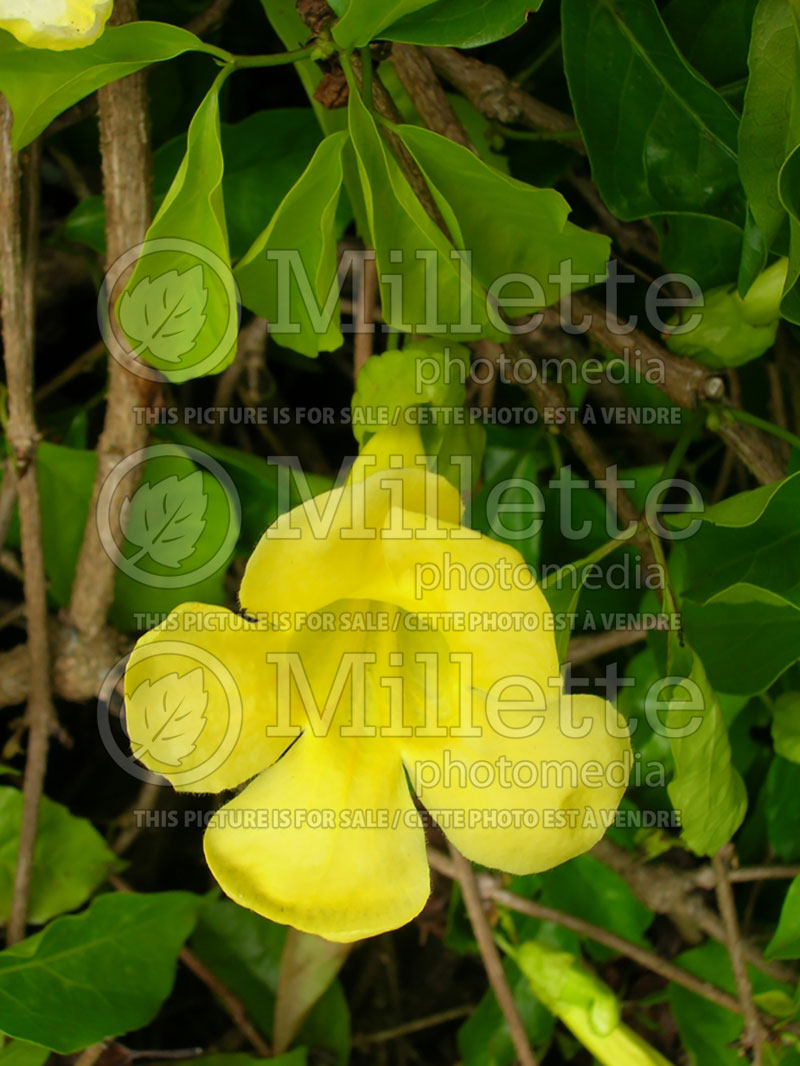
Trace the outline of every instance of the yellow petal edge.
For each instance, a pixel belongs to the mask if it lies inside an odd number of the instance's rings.
[[[64,50],[85,47],[93,42],[102,34],[113,7],[113,0],[18,0],[0,0],[0,28],[8,31],[21,43],[30,47],[57,50]]]

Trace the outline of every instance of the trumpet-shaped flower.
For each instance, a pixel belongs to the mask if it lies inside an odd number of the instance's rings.
[[[0,0],[0,28],[8,31],[22,43],[31,47],[61,50],[82,47],[92,43],[102,33],[113,6],[113,0]]]
[[[431,817],[469,859],[516,874],[545,870],[586,850],[599,839],[624,790],[631,762],[627,732],[610,704],[594,696],[563,694],[548,604],[518,552],[462,525],[462,499],[446,480],[428,472],[416,432],[384,430],[367,443],[345,483],[283,515],[268,529],[249,560],[240,590],[242,614],[200,605],[183,605],[137,643],[126,672],[127,727],[135,755],[182,790],[215,792],[245,786],[212,817],[203,842],[208,865],[225,892],[237,902],[275,920],[333,940],[351,941],[405,924],[421,911],[429,892],[424,826]]]

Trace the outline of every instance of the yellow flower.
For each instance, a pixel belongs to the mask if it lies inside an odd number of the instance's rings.
[[[593,696],[564,697],[547,602],[517,551],[463,526],[461,497],[447,481],[426,470],[417,432],[384,430],[367,443],[345,483],[281,516],[267,531],[248,562],[239,594],[244,617],[219,608],[185,604],[137,643],[126,674],[127,729],[136,756],[183,791],[217,792],[251,782],[213,816],[205,836],[205,858],[227,895],[269,918],[336,941],[351,941],[403,925],[420,912],[430,891],[422,817],[411,790],[458,849],[475,862],[518,874],[547,869],[586,850],[600,838],[623,793],[631,761],[628,735],[612,706]]]
[[[101,35],[113,6],[113,0],[0,0],[0,28],[8,31],[22,43],[31,47],[61,50],[83,47],[91,43]]]

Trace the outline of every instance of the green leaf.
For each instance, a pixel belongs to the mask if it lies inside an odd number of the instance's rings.
[[[579,228],[568,221],[570,206],[556,190],[537,188],[499,172],[462,146],[434,132],[417,126],[400,126],[395,129],[421,169],[445,218],[448,211],[455,216],[461,241],[457,248],[470,252],[474,276],[487,291],[496,279],[517,273],[528,275],[538,283],[539,291],[534,293],[526,285],[514,282],[504,286],[497,300],[502,308],[504,299],[515,300],[510,305],[512,316],[541,309],[556,302],[562,294],[550,275],[558,275],[560,265],[568,260],[574,274],[588,276],[573,286],[577,290],[604,278],[610,250],[609,238]]]
[[[371,0],[349,0],[341,18],[333,27],[333,38],[344,50],[367,45],[374,39],[381,36],[381,31],[404,16],[431,5],[435,0],[385,0],[380,5]]]
[[[779,320],[779,307],[776,301],[775,316],[769,324],[754,326],[747,319],[745,304],[738,292],[731,286],[722,286],[705,293],[701,307],[687,306],[681,317],[697,313],[701,319],[695,328],[685,333],[670,333],[668,329],[664,335],[666,346],[672,351],[684,357],[693,358],[710,367],[721,368],[741,366],[763,355],[774,344]],[[678,324],[678,319],[669,324]]]
[[[214,900],[204,903],[191,946],[202,960],[244,1003],[249,1015],[257,1026],[271,1039],[273,1032],[275,997],[278,986],[282,951],[288,932],[287,927],[276,924],[227,900]],[[349,1016],[347,1002],[338,981],[334,981],[322,997],[315,1003],[298,1036],[298,1042],[311,1046],[321,1046],[333,1052],[336,1066],[346,1066],[349,1052]]]
[[[786,759],[796,763],[800,763],[800,692],[787,692],[780,696],[775,702],[772,708],[772,738],[776,753]]]
[[[168,379],[178,382],[223,370],[234,358],[238,331],[238,299],[231,269],[222,190],[224,162],[220,140],[219,79],[203,100],[189,127],[186,152],[177,174],[149,230],[135,269],[118,304],[118,317],[137,357],[163,373]]]
[[[243,257],[255,238],[264,228],[293,184],[299,179],[320,142],[320,128],[312,108],[279,108],[254,113],[236,124],[221,123],[221,142],[225,165],[222,187],[232,259]],[[67,218],[63,231],[65,238],[87,244],[101,254],[105,252],[105,214],[102,197],[90,196],[78,204]],[[182,134],[161,145],[153,154],[153,195],[155,208],[160,206],[180,166],[186,148],[186,136]],[[343,230],[349,221],[349,203],[341,199],[337,228]],[[271,147],[268,155],[263,151],[266,143]]]
[[[32,141],[61,113],[99,88],[156,62],[168,60],[188,51],[202,51],[221,58],[230,58],[228,53],[203,42],[192,33],[173,25],[142,21],[107,29],[97,41],[85,48],[62,51],[25,47],[4,31],[0,31],[0,91],[7,97],[14,115],[13,146],[17,152]]]
[[[154,1018],[173,986],[177,954],[196,921],[200,898],[181,891],[146,895],[124,893],[101,896],[82,915],[57,918],[41,932],[0,953],[0,1023],[7,1034],[48,1048],[67,1055],[100,1041],[142,1027]]]
[[[491,989],[486,993],[476,1009],[458,1031],[458,1046],[464,1066],[513,1066],[517,1058],[506,1020]],[[553,1016],[541,1002],[534,996],[527,979],[511,960],[505,960],[503,967],[509,982],[517,1009],[529,1039],[534,1046],[541,1045],[549,1039],[554,1025]]]
[[[781,309],[783,316],[795,324],[800,324],[800,191],[800,143],[785,161],[779,175],[779,191],[781,202],[789,216],[791,240],[790,247],[789,267]],[[800,61],[798,61],[798,71],[797,84],[800,85]]]
[[[731,763],[731,751],[726,722],[718,699],[708,682],[700,660],[695,653],[688,685],[678,681],[666,714],[666,723],[671,731],[685,731],[687,735],[670,737],[676,772],[668,788],[669,798],[681,819],[683,839],[696,854],[713,854],[731,838],[743,820],[747,805],[747,794],[741,776]]]
[[[528,13],[541,7],[542,0],[485,0],[481,3],[464,4],[463,0],[439,0],[419,11],[405,16],[385,29],[381,35],[388,40],[422,45],[476,48],[510,36],[525,24]]]
[[[764,798],[764,809],[767,825],[767,836],[769,843],[782,861],[788,863],[800,861],[800,839],[797,832],[796,799],[800,788],[800,766],[779,756],[773,758],[767,774]]]
[[[778,193],[778,174],[788,156],[800,140],[800,51],[791,0],[760,0],[754,17],[749,57],[749,74],[739,135],[740,174],[752,213],[768,248],[772,247],[785,219],[785,211]]]
[[[651,220],[659,234],[660,252],[662,261],[669,272],[689,274],[703,290],[737,281],[737,265],[742,255],[743,235],[741,227],[731,222],[705,215],[671,214],[656,217]],[[758,271],[764,265],[759,260]]]
[[[353,432],[359,444],[384,426],[406,422],[406,411],[425,405],[453,410],[463,406],[466,393],[465,383],[470,369],[470,354],[467,348],[458,344],[449,346],[440,341],[428,339],[410,342],[401,350],[390,350],[367,361],[359,374],[351,403]]]
[[[797,519],[800,508],[800,473],[784,480],[728,499],[700,516],[705,519],[696,534],[685,541],[688,594],[692,600],[702,602],[735,584],[745,582],[781,595],[800,606],[800,530]]]
[[[107,847],[101,836],[87,820],[72,815],[68,809],[44,796],[40,805],[28,915],[28,920],[34,924],[43,924],[55,916],[79,907],[119,864],[117,858]],[[15,788],[0,785],[0,922],[5,922],[9,916],[17,858],[23,801],[21,792]]]
[[[736,153],[738,118],[723,98],[690,68],[675,47],[652,0],[565,0],[562,6],[564,63],[576,115],[588,150],[594,178],[607,205],[620,219],[631,220],[654,214],[683,212],[720,218],[737,223],[744,219],[744,202],[738,176]]]
[[[206,524],[204,516],[208,505],[208,498],[203,487],[203,474],[199,469],[180,477],[170,476],[154,484],[146,482],[139,486],[132,499],[125,499],[121,513],[121,519],[128,541],[140,550],[138,557],[148,557],[162,566],[175,569],[193,553]]]
[[[204,285],[202,265],[198,264],[180,273],[175,269],[153,279],[144,276],[133,289],[124,293],[118,309],[119,321],[127,336],[137,344],[137,357],[146,350],[157,360],[168,363],[180,363],[182,357],[194,348],[196,340],[206,320],[204,311],[208,298],[208,290]]]
[[[284,944],[276,996],[273,1040],[276,1052],[281,1052],[290,1046],[312,1009],[331,985],[352,949],[352,944],[333,943],[322,938],[293,929],[289,929]]]
[[[663,12],[663,17],[672,38],[689,63],[712,84],[718,88],[743,79],[747,73],[747,59],[751,27],[758,0],[707,0],[701,7],[693,0],[670,0]]]
[[[765,956],[769,959],[793,959],[800,958],[800,877],[796,877],[791,883],[783,904],[777,928],[773,937],[765,950]]]
[[[738,583],[711,597],[701,606],[685,596],[682,602],[683,622],[688,639],[702,659],[713,687],[720,691],[750,695],[765,691],[800,655],[800,609],[785,597],[747,583]]]
[[[337,248],[335,217],[343,179],[342,154],[348,138],[343,131],[324,138],[304,172],[282,201],[271,221],[238,265],[235,275],[244,305],[271,322],[271,335],[282,345],[310,357],[339,348],[343,340],[340,329],[337,283]]]
[[[43,1066],[50,1055],[49,1049],[41,1047],[18,1040],[14,1040],[7,1043],[0,1051],[0,1063],[4,1066]]]
[[[43,440],[37,450],[37,469],[39,480],[42,516],[42,538],[49,592],[59,607],[65,607],[69,602],[74,575],[92,497],[97,462],[95,452],[69,448]]]
[[[646,947],[649,943],[644,935],[653,920],[654,914],[636,898],[627,884],[620,876],[587,853],[544,873],[542,877],[542,902],[565,911]],[[597,958],[606,959],[614,954],[607,949],[593,943],[593,952]]]
[[[350,133],[357,160],[369,231],[364,237],[375,251],[384,321],[396,330],[427,334],[435,333],[463,340],[465,334],[481,335],[483,318],[479,315],[477,328],[469,329],[471,318],[462,332],[460,325],[470,310],[470,289],[462,285],[461,271],[451,243],[431,219],[411,188],[399,164],[376,127],[375,120],[356,91],[351,91],[348,112]],[[449,208],[444,218],[452,232],[457,223]],[[397,279],[400,296],[396,296],[390,277]]]

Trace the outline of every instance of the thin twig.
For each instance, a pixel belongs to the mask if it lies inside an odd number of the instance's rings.
[[[185,24],[184,28],[200,37],[219,28],[224,21],[233,0],[213,0],[207,8]]]
[[[354,319],[354,348],[353,361],[354,377],[356,377],[372,354],[375,336],[374,320],[371,315],[371,310],[374,306],[378,287],[377,269],[374,257],[364,257],[361,276],[361,283],[355,300],[356,312]]]
[[[392,48],[392,59],[399,79],[409,96],[424,124],[429,128],[475,152],[475,148],[457,115],[433,68],[429,59],[418,46],[395,43]]]
[[[586,636],[576,636],[569,642],[567,659],[574,665],[584,663],[613,651],[644,641],[648,635],[648,630],[644,628],[621,628]]]
[[[95,1063],[99,1060],[106,1048],[106,1044],[101,1041],[83,1050],[74,1062],[74,1066],[95,1066]]]
[[[500,955],[494,941],[481,898],[475,873],[470,863],[451,844],[450,849],[453,862],[453,873],[461,888],[466,909],[474,932],[489,981],[501,1010],[505,1018],[520,1066],[537,1066],[537,1060],[531,1048],[505,973]]]
[[[762,865],[728,870],[728,880],[732,883],[747,883],[768,880],[778,880],[793,879],[800,876],[800,865]],[[705,889],[714,889],[716,885],[716,879],[714,870],[712,866],[707,866],[692,873],[691,877],[697,887]]]
[[[477,1008],[473,1005],[464,1005],[442,1011],[434,1015],[402,1024],[395,1027],[368,1034],[358,1034],[353,1037],[353,1044],[359,1047],[367,1046],[371,1044],[388,1042],[456,1020],[472,1014]]]
[[[489,876],[478,879],[478,888],[482,897],[523,914],[567,928],[632,959],[647,969],[731,1011],[741,1014],[743,1009],[737,1000],[710,982],[705,981],[637,944],[569,913],[527,899],[509,891],[496,884]],[[456,872],[454,865],[446,856],[434,849],[428,849],[430,865],[445,876],[455,878]]]
[[[36,428],[33,394],[33,270],[23,257],[20,171],[19,160],[11,148],[12,113],[6,101],[0,97],[0,279],[2,283],[2,326],[8,395],[8,440],[13,452],[18,495],[24,575],[24,590],[28,631],[28,650],[31,674],[26,717],[29,731],[27,755],[23,786],[24,797],[17,862],[7,932],[7,943],[15,943],[24,937],[40,803],[46,767],[50,727],[53,717],[46,589],[36,457],[39,436]]]
[[[763,1045],[765,1037],[754,1000],[752,987],[742,946],[734,896],[728,876],[730,846],[726,845],[712,857],[712,867],[715,872],[717,901],[725,929],[727,947],[745,1023],[742,1039],[744,1046],[752,1050],[754,1066],[763,1066]]]

